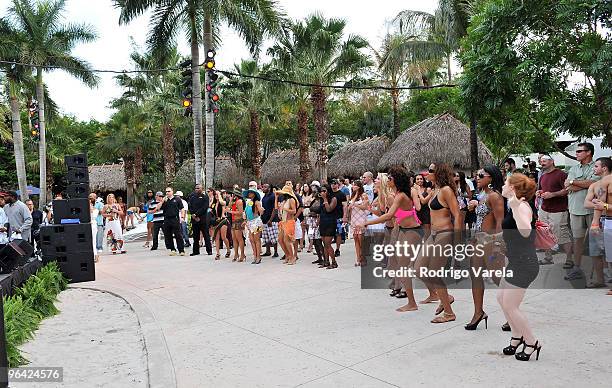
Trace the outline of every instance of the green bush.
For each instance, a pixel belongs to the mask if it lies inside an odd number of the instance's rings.
[[[20,288],[16,289],[14,295],[4,298],[4,312],[6,344],[9,367],[14,367],[25,364],[29,361],[22,355],[18,347],[32,338],[40,323],[44,318],[55,315],[59,312],[54,303],[59,292],[66,289],[68,282],[55,263],[51,263],[38,270],[36,274],[31,276]]]

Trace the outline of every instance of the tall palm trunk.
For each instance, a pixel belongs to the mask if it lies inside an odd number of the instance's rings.
[[[447,79],[448,83],[450,83],[452,78],[451,62],[452,58],[452,53],[449,52],[447,55]]]
[[[205,123],[205,140],[204,144],[205,150],[206,180],[206,187],[212,187],[213,183],[215,164],[215,143],[214,122],[215,118],[213,113],[210,108],[209,92],[205,90],[205,111],[206,116]],[[212,25],[210,13],[206,13],[204,20],[203,31],[204,52],[206,56],[206,53],[213,48]],[[209,81],[208,71],[205,74],[205,81],[207,85]]]
[[[13,136],[14,152],[16,164],[16,168],[21,200],[24,201],[28,199],[27,184],[25,164],[25,157],[23,141],[23,137],[21,125],[18,99],[14,90],[16,86],[9,83],[10,95],[10,104]]]
[[[477,127],[477,123],[476,119],[472,118],[470,124],[470,155],[472,170],[476,172],[479,168],[478,147]]]
[[[134,194],[135,190],[134,183],[135,185],[134,172],[134,156],[129,156],[124,158],[124,162],[125,176],[127,184],[127,194],[126,203],[129,208],[134,202]]]
[[[53,194],[52,196],[53,191],[54,181],[53,168],[53,164],[50,158],[48,157],[47,156],[46,163],[46,170],[47,174],[46,175],[47,179],[46,180],[48,188],[48,199],[53,198]]]
[[[42,76],[43,71],[42,67],[38,67],[36,77],[36,99],[38,100],[39,130],[39,161],[40,171],[39,175],[40,179],[39,186],[40,186],[39,207],[41,209],[46,205],[48,196],[47,178],[46,165],[47,167],[46,160],[47,160],[46,153],[46,132],[45,113],[44,92],[44,88]]]
[[[328,155],[327,151],[329,134],[327,126],[326,95],[324,89],[318,85],[312,88],[311,98],[313,106],[313,113],[314,125],[317,137],[317,167],[320,173],[319,177],[321,181],[327,181],[327,167]]]
[[[163,149],[164,171],[165,184],[169,186],[174,179],[176,171],[175,170],[175,160],[174,137],[174,128],[168,123],[164,123],[162,130],[162,145]]]
[[[251,159],[251,163],[254,176],[258,181],[261,177],[261,156],[260,149],[261,129],[259,119],[259,115],[256,110],[252,109],[250,112],[250,127],[252,139]]]
[[[391,90],[392,103],[393,115],[393,135],[392,133],[393,139],[398,137],[400,133],[399,112],[399,89],[395,88]]]
[[[310,181],[312,172],[311,169],[309,153],[308,134],[308,114],[305,105],[300,105],[297,112],[298,130],[299,154],[299,172],[301,180],[304,182]]]
[[[135,149],[134,164],[134,179],[136,188],[139,186],[143,179],[143,150],[141,145],[137,145]],[[137,205],[136,200],[134,205]]]
[[[202,183],[202,175],[203,171],[202,164],[202,110],[201,87],[199,65],[199,48],[196,21],[195,20],[195,15],[191,14],[191,52],[192,88],[192,97],[193,125],[194,147],[195,173],[196,181],[197,185]]]

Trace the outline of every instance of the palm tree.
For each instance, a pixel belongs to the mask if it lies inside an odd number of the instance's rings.
[[[39,153],[40,165],[40,189],[39,207],[46,205],[48,192],[46,166],[47,162],[46,147],[45,102],[43,72],[59,67],[91,87],[97,85],[97,79],[88,63],[72,55],[71,52],[77,43],[93,41],[97,36],[89,25],[81,24],[62,24],[61,20],[65,5],[65,0],[48,0],[37,2],[35,6],[28,0],[13,0],[13,5],[9,11],[15,24],[25,37],[20,52],[20,60],[35,65],[36,73],[36,98],[38,102],[40,127]]]
[[[23,80],[29,75],[30,69],[22,66],[6,64],[1,64],[2,68],[6,74],[5,79],[5,88],[8,93],[10,110],[11,126],[18,184],[22,201],[28,200],[25,156],[20,114],[20,98],[22,94],[22,88]],[[17,62],[19,51],[23,38],[23,34],[13,28],[6,19],[0,18],[0,35],[2,38],[0,41],[0,57],[7,61]]]
[[[284,84],[270,84],[269,86],[277,89],[275,94],[287,96],[285,103],[293,109],[296,116],[298,134],[299,156],[299,173],[302,181],[306,182],[312,180],[312,167],[310,162],[309,149],[309,141],[308,110],[310,102],[310,91],[306,88],[300,86]],[[293,35],[287,35],[280,38],[277,43],[268,49],[268,54],[272,56],[271,68],[271,74],[272,78],[281,79],[298,79],[302,70],[300,63],[294,56],[296,53],[296,42]]]
[[[317,163],[320,173],[320,179],[327,180],[327,149],[329,134],[326,104],[329,96],[325,90],[324,85],[336,83],[340,79],[350,76],[356,76],[371,64],[367,56],[359,50],[368,46],[367,41],[358,35],[349,35],[345,41],[343,39],[346,22],[342,19],[325,19],[322,15],[315,14],[308,17],[305,21],[294,24],[291,28],[293,43],[291,49],[287,54],[295,64],[296,68],[300,70],[296,75],[297,80],[312,84],[310,95],[313,111],[314,126],[317,134]]]
[[[209,0],[205,1],[193,0],[177,0],[170,2],[162,0],[114,0],[121,9],[120,23],[126,23],[150,9],[154,8],[151,20],[152,29],[149,34],[148,43],[151,50],[159,58],[163,57],[169,45],[174,45],[176,37],[180,31],[188,31],[191,47],[193,98],[193,126],[196,179],[197,183],[202,183],[202,107],[199,65],[199,42],[203,40],[205,52],[213,48],[220,42],[219,31],[221,23],[227,24],[241,35],[248,45],[252,53],[256,54],[259,47],[266,35],[279,33],[284,22],[284,17],[273,0]],[[212,186],[214,172],[214,121],[212,113],[207,112],[206,127],[206,186]],[[208,92],[205,96],[206,107],[208,107]]]

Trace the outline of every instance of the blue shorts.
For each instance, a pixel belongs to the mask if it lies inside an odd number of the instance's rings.
[[[343,220],[341,219],[337,219],[336,228],[336,235],[340,235],[343,240],[345,239],[345,229],[343,225]]]

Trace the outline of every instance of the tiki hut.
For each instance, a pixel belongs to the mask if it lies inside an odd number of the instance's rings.
[[[299,174],[299,150],[295,149],[290,150],[281,150],[271,153],[266,159],[261,168],[261,172],[262,182],[282,186],[286,180],[291,180],[293,183],[302,181]],[[311,169],[311,175],[315,177],[319,176],[317,169],[315,169],[316,157],[315,152],[311,150],[309,154]]]
[[[89,185],[92,192],[108,193],[113,192],[127,192],[127,185],[124,168],[124,164],[106,164],[104,165],[93,165],[88,167],[89,177]]]
[[[353,178],[358,178],[366,171],[376,171],[380,157],[384,154],[390,143],[389,139],[384,136],[376,136],[353,142],[347,144],[335,153],[328,163],[328,175],[331,177],[338,177],[343,176]]]
[[[241,183],[241,175],[234,159],[228,156],[217,156],[215,159],[215,174],[213,182],[216,187],[223,187],[225,188],[230,187],[235,183]],[[177,172],[175,177],[175,181],[180,182],[188,182],[192,185],[195,181],[195,164],[194,159],[189,159],[184,162]]]
[[[378,170],[386,170],[392,166],[400,164],[411,170],[416,172],[424,170],[433,162],[444,162],[456,170],[471,171],[470,144],[470,128],[447,112],[424,120],[405,130],[387,149],[378,164]],[[478,139],[479,160],[481,164],[493,163],[492,152]]]

